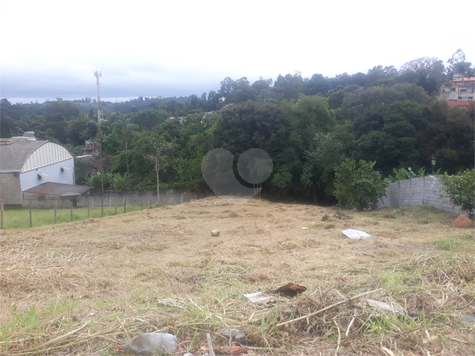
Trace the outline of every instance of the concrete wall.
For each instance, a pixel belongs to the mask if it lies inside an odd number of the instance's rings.
[[[19,173],[2,173],[0,176],[0,199],[3,199],[6,205],[21,205],[22,199],[20,184],[20,180]]]
[[[28,207],[31,201],[33,208],[53,208],[56,200],[57,208],[70,208],[72,203],[76,207],[80,208],[85,207],[100,207],[102,203],[106,207],[113,206],[123,207],[125,201],[126,205],[144,205],[145,208],[150,205],[163,204],[176,204],[197,199],[204,197],[202,194],[185,190],[171,189],[160,191],[160,202],[157,201],[156,190],[137,191],[125,192],[110,192],[103,194],[85,194],[76,198],[63,198],[48,196],[33,194],[25,194],[25,198],[23,204],[24,207]]]
[[[433,176],[424,176],[426,177],[421,177],[403,180],[392,183],[388,185],[386,196],[382,198],[378,207],[416,206],[430,206],[449,212],[458,214],[462,214],[459,208],[455,208],[450,204],[449,197],[444,193],[440,192],[440,184],[437,177]],[[439,197],[443,194],[442,198]]]

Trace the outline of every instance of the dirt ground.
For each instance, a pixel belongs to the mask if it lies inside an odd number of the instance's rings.
[[[105,218],[30,229],[2,231],[0,238],[0,355],[33,354],[41,355],[115,355],[117,345],[139,332],[156,331],[171,332],[178,336],[181,355],[187,350],[198,356],[206,353],[206,333],[210,333],[216,345],[228,346],[234,343],[219,337],[218,328],[240,326],[249,336],[242,345],[250,355],[463,355],[457,352],[475,352],[475,326],[463,322],[461,315],[475,315],[475,241],[473,229],[456,229],[451,226],[454,215],[427,208],[391,208],[368,212],[342,211],[310,205],[273,203],[264,200],[212,197],[173,206],[164,206]],[[425,322],[396,321],[391,325],[379,326],[378,314],[363,305],[365,298],[396,302],[421,321],[422,314],[433,313]],[[257,306],[248,301],[242,294],[273,289],[290,282],[307,287],[307,291],[297,298],[287,299],[278,297],[275,306]],[[283,331],[275,325],[361,293],[377,291],[345,307],[334,308],[334,315],[291,324]],[[348,228],[362,230],[376,238],[368,240],[349,240],[340,232]],[[353,324],[335,317],[362,307],[366,314]],[[209,234],[213,229],[221,230],[218,237]],[[261,315],[256,325],[254,315]],[[76,333],[65,335],[81,327]]]

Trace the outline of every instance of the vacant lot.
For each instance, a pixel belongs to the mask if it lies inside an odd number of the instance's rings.
[[[0,355],[117,355],[116,345],[141,332],[153,331],[170,332],[178,336],[181,356],[187,349],[195,355],[205,355],[207,351],[206,333],[210,333],[215,351],[235,343],[219,333],[220,328],[237,328],[245,333],[246,338],[240,342],[249,355],[464,355],[475,354],[475,271],[475,241],[473,229],[454,229],[450,224],[456,216],[427,208],[400,208],[358,213],[308,205],[271,203],[261,200],[208,198],[179,205],[167,206],[109,217],[28,229],[3,231],[0,240]],[[274,289],[290,282],[308,287],[305,292],[293,299],[273,294],[275,303],[262,306],[252,304],[243,294]],[[377,238],[370,240],[348,240],[340,232],[349,228],[363,230]],[[402,314],[386,311],[368,303],[368,299],[396,305]],[[301,320],[296,319],[365,292],[369,294],[332,307],[325,311]],[[222,233],[217,238],[209,233],[217,228]]]

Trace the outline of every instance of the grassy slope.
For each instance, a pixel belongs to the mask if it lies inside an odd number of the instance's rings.
[[[253,200],[208,198],[175,206],[167,206],[105,218],[23,230],[5,230],[0,237],[0,354],[10,355],[31,353],[41,355],[114,355],[117,344],[138,333],[156,330],[178,335],[181,349],[188,349],[198,355],[205,353],[206,333],[211,332],[215,347],[227,345],[231,342],[217,332],[221,327],[236,327],[246,332],[249,355],[359,355],[429,355],[466,355],[475,353],[475,330],[461,319],[461,313],[475,314],[475,241],[473,230],[451,228],[452,215],[428,208],[403,208],[358,213],[346,210],[341,220],[334,216],[336,209],[308,205],[282,204]],[[252,305],[242,294],[278,287],[290,281],[309,288],[301,296],[291,299],[276,297],[276,305],[264,307]],[[370,295],[342,304],[316,316],[281,327],[276,324],[308,314],[349,297],[379,289]],[[379,311],[365,303],[366,298],[397,304],[406,310],[410,317]],[[373,240],[355,241],[342,237],[341,230],[348,228],[361,229],[377,237]],[[219,237],[212,237],[209,231],[216,228],[222,232]]]

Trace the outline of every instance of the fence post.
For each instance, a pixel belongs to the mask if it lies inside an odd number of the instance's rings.
[[[103,198],[101,198],[101,216],[102,218],[104,214],[103,213],[104,204],[103,203]]]
[[[70,203],[71,201],[70,216],[70,220],[72,223],[73,219],[73,202],[71,199]]]
[[[58,223],[57,222],[57,201],[55,198],[54,213],[54,224]]]
[[[3,230],[4,226],[4,201],[2,198],[0,201],[1,218],[0,228]]]
[[[114,205],[115,209],[115,215],[117,215],[117,205]]]
[[[124,197],[124,213],[126,213],[126,197]]]
[[[32,209],[31,207],[32,203],[30,200],[29,207],[29,219],[30,229],[32,226]]]
[[[151,210],[152,207],[150,195],[148,197],[149,207]]]

